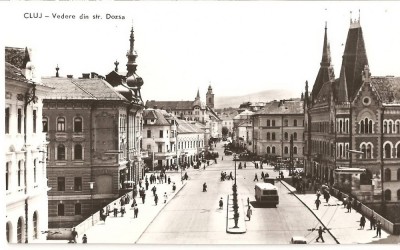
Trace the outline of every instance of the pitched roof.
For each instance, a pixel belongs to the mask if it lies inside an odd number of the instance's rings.
[[[255,115],[272,114],[301,114],[305,113],[303,108],[304,102],[300,100],[282,100],[280,101],[273,101],[267,104],[264,109],[256,112]]]
[[[400,104],[400,77],[371,77],[371,85],[374,87],[378,94],[382,102],[386,104]]]
[[[83,79],[79,79],[56,77],[46,77],[42,78],[42,82],[49,86],[54,88],[54,91],[47,97],[44,99],[66,99],[89,100],[118,100],[127,101],[127,99],[120,94],[108,83],[105,80],[97,78]]]
[[[163,112],[161,110],[151,109],[147,109],[143,111],[143,119],[155,119],[155,123],[153,124],[148,124],[146,125],[163,126],[169,126],[170,124],[166,119],[164,116]]]
[[[7,79],[11,79],[19,81],[28,83],[29,82],[22,73],[21,69],[17,68],[17,67],[7,62],[5,64],[5,78]]]
[[[343,65],[340,73],[339,84],[336,92],[337,100],[339,103],[348,102],[348,91],[346,77],[344,77],[345,75],[345,68]]]
[[[347,84],[349,99],[352,100],[358,91],[362,84],[362,72],[365,65],[369,65],[364,42],[362,30],[358,20],[351,23],[348,33],[345,48],[342,59],[342,65],[345,69],[345,75]]]
[[[171,109],[172,110],[184,110],[193,109],[192,105],[193,103],[193,101],[155,101],[153,100],[149,101],[149,99],[146,103],[146,107],[150,108],[154,108],[167,110]]]
[[[185,120],[181,120],[179,119],[177,120],[178,126],[178,133],[203,133],[204,131],[200,128],[194,124],[191,123]]]

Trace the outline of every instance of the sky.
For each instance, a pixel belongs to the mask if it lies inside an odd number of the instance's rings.
[[[217,1],[133,2],[106,2],[17,2],[0,4],[2,42],[5,46],[22,47],[31,47],[34,53],[33,60],[39,75],[54,76],[57,63],[62,77],[71,74],[77,77],[83,73],[96,72],[104,76],[114,69],[114,61],[119,61],[119,71],[126,71],[126,53],[129,48],[130,28],[134,28],[136,50],[138,54],[137,74],[144,79],[142,94],[144,100],[194,100],[199,88],[203,102],[210,83],[216,96],[237,96],[272,89],[281,89],[300,93],[304,91],[304,84],[307,79],[311,89],[317,75],[321,60],[325,21],[328,28],[328,37],[336,77],[339,76],[342,56],[351,18],[360,19],[372,75],[377,76],[391,75],[400,76],[398,60],[400,56],[400,2],[292,2],[250,1],[238,2]],[[75,15],[77,19],[53,19],[53,13]],[[40,13],[51,17],[38,19],[24,17],[24,13]],[[105,19],[107,14],[124,16],[125,20]],[[78,19],[81,14],[91,16],[86,20]],[[97,14],[104,19],[96,20],[91,17]]]

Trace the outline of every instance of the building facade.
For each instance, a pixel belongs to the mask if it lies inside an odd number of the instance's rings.
[[[37,81],[32,81],[35,77],[35,67],[31,59],[31,50],[7,47],[5,53],[6,57],[5,70],[5,142],[4,146],[5,152],[5,198],[6,212],[5,216],[6,230],[6,239],[8,243],[28,243],[37,240],[45,240],[46,236],[41,232],[48,230],[48,209],[47,205],[48,199],[48,190],[46,174],[46,157],[45,153],[46,143],[46,136],[42,131],[41,119],[42,115],[43,98],[52,90]]]
[[[134,36],[132,28],[130,38],[130,49],[128,53],[127,76],[117,84],[112,85],[103,79],[93,75],[91,79],[88,74],[84,74],[82,78],[60,77],[57,70],[56,77],[46,77],[41,80],[55,90],[45,98],[43,110],[43,131],[47,133],[47,139],[49,143],[47,148],[48,168],[48,178],[51,189],[49,193],[49,228],[72,227],[78,224],[106,204],[133,189],[132,184],[143,178],[144,170],[141,157],[140,144],[142,129],[142,111],[144,107],[140,92],[143,80],[136,75],[136,53],[133,49]]]
[[[303,100],[295,99],[286,100],[274,101],[267,103],[264,109],[254,113],[252,117],[253,123],[253,152],[260,156],[269,157],[280,157],[289,160],[291,151],[293,152],[293,160],[299,164],[303,162],[303,156],[304,140],[303,136],[304,130],[304,117]],[[293,137],[293,146],[290,142]]]
[[[362,30],[359,20],[351,20],[342,61],[339,79],[335,79],[331,61],[329,44],[327,38],[327,26],[325,32],[321,65],[311,93],[308,95],[308,86],[306,82],[305,107],[305,129],[306,145],[305,155],[306,161],[305,168],[307,174],[350,193],[366,203],[395,203],[400,201],[400,148],[399,120],[400,98],[400,79],[396,77],[371,77]]]

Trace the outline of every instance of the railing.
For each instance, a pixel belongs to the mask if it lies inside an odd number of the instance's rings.
[[[399,235],[400,233],[400,223],[393,223],[388,220],[365,205],[358,201],[357,201],[355,209],[362,214],[364,214],[367,218],[371,218],[373,214],[375,217],[376,221],[380,221],[382,225],[383,226],[381,227],[392,234]],[[346,199],[350,196],[334,188],[331,188],[331,194],[332,194],[340,200],[343,200],[345,197]]]

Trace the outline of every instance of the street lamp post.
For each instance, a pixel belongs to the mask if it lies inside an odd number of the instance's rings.
[[[92,226],[94,225],[93,212],[93,193],[94,183],[96,182],[89,182],[91,194],[91,212],[92,222]]]

